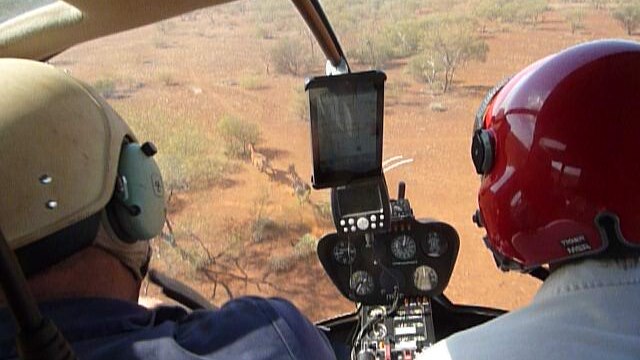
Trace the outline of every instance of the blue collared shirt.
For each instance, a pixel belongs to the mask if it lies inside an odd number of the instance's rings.
[[[483,359],[516,359],[520,360],[537,359],[553,360],[560,359],[579,359],[583,360],[598,359],[640,359],[640,268],[637,264],[606,261],[587,260],[576,264],[566,265],[553,272],[544,283],[529,306],[507,314],[477,327],[458,333],[438,343],[416,358],[420,360]]]
[[[293,305],[282,299],[264,299],[253,297],[245,297],[230,301],[217,311],[196,311],[189,313],[179,307],[162,307],[150,310],[133,303],[109,299],[74,299],[45,303],[40,306],[43,314],[53,320],[73,347],[79,359],[252,359],[333,359],[334,355],[327,339],[316,327],[303,317]],[[9,312],[4,308],[0,313],[0,359],[16,358],[14,342],[15,331]]]

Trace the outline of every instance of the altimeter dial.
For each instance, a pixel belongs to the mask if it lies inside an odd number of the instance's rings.
[[[415,257],[416,253],[416,244],[415,240],[411,237],[407,235],[401,235],[395,238],[394,238],[391,244],[391,249],[393,256],[400,260],[409,260]]]

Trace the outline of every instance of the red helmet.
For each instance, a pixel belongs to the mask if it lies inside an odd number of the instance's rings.
[[[476,218],[487,230],[486,242],[502,269],[531,270],[543,264],[560,262],[601,252],[615,240],[627,247],[640,247],[640,121],[640,44],[634,42],[607,40],[582,44],[543,59],[526,68],[496,90],[489,93],[478,113],[472,147],[472,156],[477,172],[483,175],[478,197],[480,211]]]

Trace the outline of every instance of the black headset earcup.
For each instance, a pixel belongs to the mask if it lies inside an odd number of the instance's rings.
[[[495,147],[494,145],[495,141],[491,132],[487,130],[479,129],[475,131],[472,139],[471,156],[477,173],[483,175],[488,173],[491,169],[493,167],[495,154]]]
[[[152,143],[139,144],[135,143],[128,143],[123,146],[120,156],[118,167],[118,174],[114,194],[106,209],[107,216],[112,229],[119,238],[127,242],[134,242],[138,240],[147,240],[156,236],[160,233],[164,224],[166,214],[163,183],[159,168],[153,157],[157,151]]]

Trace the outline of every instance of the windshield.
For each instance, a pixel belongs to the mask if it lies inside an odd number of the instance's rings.
[[[51,4],[58,0],[0,0],[0,23],[2,23],[9,19],[16,17],[29,11],[34,10],[43,6]]]
[[[74,47],[49,61],[95,87],[131,125],[140,140],[155,141],[168,193],[168,220],[162,235],[153,240],[154,255],[151,266],[185,282],[219,305],[233,297],[251,294],[288,298],[315,321],[354,309],[354,305],[342,297],[324,273],[314,253],[319,237],[333,229],[328,191],[310,190],[311,160],[307,97],[304,91],[304,76],[325,74],[325,61],[314,39],[288,0],[249,0],[213,7]],[[575,43],[597,38],[627,36],[627,31],[600,5],[551,1],[361,0],[327,0],[322,3],[354,71],[379,68],[386,72],[384,155],[387,181],[392,198],[399,180],[407,182],[407,195],[418,217],[432,217],[449,223],[459,231],[461,244],[458,261],[446,293],[453,301],[510,309],[528,302],[539,283],[521,274],[500,274],[481,239],[484,233],[471,222],[479,181],[469,157],[473,121],[476,109],[488,88],[535,60]],[[145,283],[141,294],[158,297],[159,290]]]

